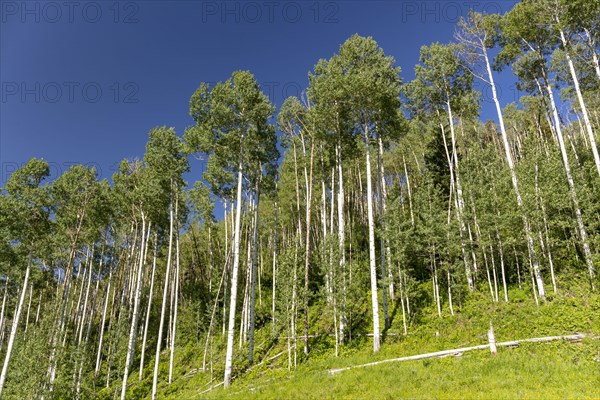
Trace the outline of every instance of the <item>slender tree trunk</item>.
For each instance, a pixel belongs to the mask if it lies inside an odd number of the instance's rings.
[[[241,214],[242,192],[242,159],[240,155],[238,166],[238,178],[237,187],[235,224],[233,250],[234,257],[232,269],[230,302],[229,315],[229,322],[227,336],[227,345],[224,376],[224,386],[229,387],[231,382],[233,355],[233,344],[235,329],[235,316],[237,296],[238,275],[240,250],[240,236]]]
[[[209,342],[211,337],[212,328],[214,319],[215,319],[218,302],[221,290],[226,277],[225,271],[227,268],[227,264],[229,260],[229,254],[227,254],[224,266],[224,270],[221,278],[217,293],[215,296],[215,298],[213,306],[213,310],[211,314],[211,318],[209,324],[206,341],[205,342],[204,354],[203,359],[203,365],[202,370],[206,372],[206,360]]]
[[[32,297],[33,285],[30,284],[30,293],[27,310],[25,324],[25,328],[24,333],[26,333],[28,329],[28,324],[29,320]]]
[[[378,297],[377,294],[378,290],[377,277],[375,246],[374,219],[373,212],[373,201],[370,153],[370,148],[369,144],[370,138],[368,127],[365,127],[364,134],[366,153],[367,203],[368,230],[369,240],[369,260],[370,268],[371,290],[371,294],[373,318],[373,351],[377,353],[380,349],[379,311]]]
[[[258,242],[259,205],[260,197],[260,184],[258,178],[255,187],[255,196],[256,198],[254,212],[254,221],[252,243],[253,250],[252,255],[250,294],[249,315],[249,352],[248,359],[249,365],[253,365],[254,347],[255,312],[256,294],[256,286],[257,264]]]
[[[153,294],[155,276],[156,268],[157,255],[158,239],[158,231],[156,231],[154,237],[153,263],[151,275],[150,286],[148,297],[148,302],[146,310],[144,329],[141,352],[140,361],[140,366],[138,380],[141,381],[143,377],[144,364],[146,344],[150,317]]]
[[[276,284],[277,278],[276,274],[277,268],[277,247],[278,233],[277,216],[277,212],[278,206],[276,201],[274,207],[274,220],[273,239],[273,243],[272,278],[272,333],[274,337],[276,330],[276,314],[275,316],[276,308]]]
[[[171,178],[171,192],[169,224],[169,240],[166,271],[165,274],[165,280],[161,308],[161,314],[157,339],[157,346],[155,358],[155,362],[153,376],[152,400],[156,400],[157,396],[158,371],[160,360],[160,353],[162,342],[163,330],[165,319],[166,306],[169,286],[169,281],[171,265],[172,254],[174,214],[173,211],[173,181]]]
[[[382,220],[382,229],[387,233],[387,227],[384,221],[387,214],[387,187],[385,177],[385,169],[383,157],[384,152],[382,139],[378,136],[378,145],[379,157],[381,161],[379,170],[381,186],[381,202],[382,210],[381,208]],[[385,254],[385,266],[387,266],[387,276],[390,300],[395,301],[395,290],[392,270],[391,265],[391,250],[388,235],[384,238]],[[382,255],[382,265],[384,265],[384,260]],[[382,272],[385,277],[385,272],[383,269]]]
[[[596,274],[588,241],[588,235],[584,224],[582,215],[571,170],[564,142],[560,121],[551,86],[549,82],[546,82],[546,88],[550,101],[554,122],[563,162],[564,167],[575,212],[578,229],[590,277],[590,282],[593,290]]]
[[[495,302],[499,302],[498,288],[498,284],[496,268],[495,263],[494,249],[492,244],[490,244],[490,252],[492,269],[493,275],[494,289],[494,293],[493,295]],[[492,243],[491,236],[487,236],[491,243]]]
[[[377,184],[376,184],[378,195],[378,206],[380,226],[383,232],[385,226],[384,219],[384,209],[383,202],[384,204],[383,194],[385,183],[385,179],[383,175],[383,164],[382,153],[383,147],[380,136],[377,134],[377,140],[378,144],[377,149]],[[384,317],[384,326],[387,330],[390,326],[390,321],[388,307],[387,292],[389,288],[387,284],[388,279],[386,276],[386,254],[385,235],[382,234],[380,238],[380,259],[382,283],[382,294]]]
[[[175,209],[176,227],[175,237],[176,241],[176,260],[174,273],[175,275],[174,303],[172,331],[171,336],[169,371],[169,376],[168,383],[172,384],[174,359],[178,312],[179,294],[180,267],[179,236],[178,200],[179,194],[177,193]]]
[[[503,287],[504,296],[505,302],[509,302],[508,294],[507,290],[507,286],[505,270],[504,255],[502,244],[502,241],[498,230],[496,227],[496,236],[498,241],[498,245],[500,260],[501,268],[501,272]]]
[[[7,292],[9,281],[9,280],[8,276],[5,282],[5,289],[1,308],[0,315],[0,349],[1,351],[4,332],[4,326],[5,312],[5,308],[7,297]]]
[[[127,386],[127,382],[129,375],[129,370],[133,363],[133,359],[135,348],[135,340],[137,328],[137,324],[139,315],[139,306],[142,288],[142,283],[144,259],[144,248],[146,233],[146,222],[144,212],[141,213],[142,223],[142,229],[139,254],[139,262],[137,272],[135,287],[134,297],[133,314],[130,327],[128,345],[125,362],[121,392],[121,400],[125,400]]]
[[[336,147],[336,159],[338,178],[337,209],[338,223],[338,242],[340,258],[339,262],[342,276],[342,299],[340,309],[340,322],[339,326],[340,332],[340,343],[343,343],[345,339],[345,329],[347,324],[346,309],[346,268],[345,245],[345,230],[344,207],[344,196],[345,198],[343,175],[341,138],[339,138]]]
[[[412,196],[410,183],[409,176],[407,169],[407,165],[405,160],[404,155],[402,157],[403,161],[405,176],[408,195],[409,205],[410,214],[411,218],[411,223],[414,228],[415,225],[415,220],[413,211],[412,200]]]
[[[308,335],[309,325],[309,273],[311,252],[310,241],[312,194],[313,169],[314,151],[314,141],[311,140],[310,156],[309,161],[309,171],[307,174],[306,160],[304,164],[304,171],[306,191],[306,211],[305,226],[306,230],[305,237],[305,256],[304,297],[304,353],[308,355],[309,349]],[[306,151],[303,138],[302,142],[304,154],[306,159]]]
[[[536,162],[535,169],[535,190],[537,199],[541,210],[546,236],[546,245],[548,258],[550,269],[553,288],[554,293],[557,293],[557,289],[555,276],[554,271],[554,266],[550,246],[546,216],[545,208],[542,196],[541,196],[539,188],[538,175],[538,166]],[[544,251],[544,245],[542,236],[541,229],[538,228],[540,241],[542,247],[542,251]]]
[[[564,49],[565,55],[571,76],[573,81],[573,85],[576,93],[586,129],[591,146],[594,159],[598,174],[600,175],[600,157],[588,113],[580,88],[579,81],[569,50],[569,45],[567,41],[563,30],[561,28],[559,31],[562,44]],[[560,22],[557,17],[557,23],[561,23]],[[596,58],[595,51],[592,52]],[[600,73],[599,78],[600,80]]]
[[[457,220],[459,224],[459,232],[461,247],[461,251],[463,258],[463,262],[465,266],[465,272],[469,289],[470,291],[474,291],[474,284],[465,244],[464,240],[465,232],[465,225],[462,216],[462,211],[464,204],[458,200],[457,180],[456,175],[456,169],[454,160],[457,156],[455,153],[455,141],[453,124],[450,111],[449,114],[449,119],[451,128],[452,154],[451,155],[447,145],[445,130],[443,124],[440,122],[440,127],[445,150],[446,155],[449,167],[451,185],[450,189],[454,188],[457,194],[455,201],[455,205]],[[448,110],[450,110],[450,106],[448,104]],[[461,191],[461,199],[462,197],[462,189]]]
[[[489,59],[485,45],[482,45],[483,55],[485,60],[487,73],[492,91],[492,97],[495,104],[502,136],[505,154],[511,175],[512,184],[514,189],[518,207],[520,209],[524,227],[525,234],[532,266],[540,296],[545,302],[545,290],[541,273],[538,259],[534,244],[529,221],[526,211],[524,210],[523,203],[520,192],[512,154],[510,148],[508,137],[505,127],[502,111],[500,105]]]
[[[452,298],[451,281],[451,277],[449,269],[447,271],[448,292],[448,294],[449,306],[451,314],[452,315],[454,315],[453,303]]]
[[[99,337],[96,362],[95,371],[96,376],[100,370],[101,360],[101,354],[105,323],[106,319],[106,315],[110,296],[110,292],[112,280],[112,269],[109,274],[109,277],[106,291],[105,300],[103,311],[101,319],[101,323],[99,327]],[[113,292],[113,304],[115,295]]]
[[[12,350],[16,336],[20,317],[26,293],[28,287],[30,271],[32,259],[31,249],[30,251],[26,271],[19,298],[13,318],[13,322],[11,328],[11,332],[9,338],[2,370],[0,377],[0,397],[2,392],[7,375],[9,362],[11,357]]]
[[[592,55],[592,63],[598,80],[600,81],[600,64],[597,52],[596,51],[596,44],[593,38],[591,33],[588,29],[584,28],[585,34],[586,32],[587,42],[588,46]]]

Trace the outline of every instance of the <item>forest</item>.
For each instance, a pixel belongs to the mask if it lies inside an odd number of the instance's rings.
[[[423,45],[412,81],[404,81],[395,60],[373,38],[353,35],[330,58],[317,60],[300,97],[288,97],[278,111],[249,71],[234,71],[225,82],[201,84],[189,97],[189,128],[178,133],[167,125],[150,129],[144,155],[122,161],[112,179],[99,179],[96,169],[76,164],[51,182],[48,162],[34,157],[10,176],[0,193],[0,397],[8,399],[41,398],[190,398],[178,392],[183,375],[192,373],[221,386],[221,396],[234,389],[237,381],[272,359],[287,374],[318,356],[334,360],[359,344],[374,357],[392,343],[417,334],[424,318],[455,321],[475,303],[484,308],[531,304],[531,316],[565,300],[577,305],[565,314],[585,315],[599,335],[600,186],[600,2],[593,0],[523,0],[503,15],[471,12],[455,26],[454,42]],[[513,73],[521,96],[513,103],[499,96],[498,74]],[[482,119],[483,92],[492,96],[494,119]],[[184,173],[205,166],[201,181],[185,182]]]

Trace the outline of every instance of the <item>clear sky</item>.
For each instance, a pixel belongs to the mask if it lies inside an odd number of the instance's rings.
[[[507,11],[515,1],[254,1],[113,1],[0,1],[0,157],[2,186],[11,172],[32,157],[42,157],[50,163],[53,179],[72,163],[96,165],[101,177],[110,178],[121,158],[143,157],[148,130],[159,125],[174,126],[180,135],[192,121],[188,114],[189,98],[201,81],[214,82],[227,79],[234,70],[249,69],[278,107],[286,96],[298,94],[308,83],[307,75],[319,59],[331,57],[345,40],[354,33],[373,37],[388,55],[392,55],[402,69],[402,80],[411,80],[421,45],[451,40],[458,17],[473,9],[490,13]],[[499,82],[504,86],[502,104],[514,101],[515,96],[509,74],[503,74]],[[192,173],[185,177],[190,183],[199,178],[203,167],[200,161],[191,160]],[[483,116],[492,119],[489,99],[483,99]]]

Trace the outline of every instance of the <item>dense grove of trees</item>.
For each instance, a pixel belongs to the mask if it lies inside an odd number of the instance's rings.
[[[216,86],[202,84],[191,97],[189,111],[193,125],[180,136],[170,127],[151,129],[143,158],[123,161],[111,181],[98,180],[96,170],[76,165],[50,183],[48,163],[34,158],[10,176],[0,196],[0,362],[0,396],[8,398],[86,398],[105,389],[111,396],[134,396],[127,382],[152,381],[152,398],[156,398],[159,385],[173,382],[175,352],[191,346],[201,370],[223,374],[226,387],[265,351],[254,344],[255,328],[269,329],[273,340],[287,347],[287,366],[292,368],[311,352],[312,338],[326,326],[334,353],[358,336],[370,334],[375,353],[382,345],[382,333],[391,327],[407,334],[414,314],[426,307],[454,315],[467,297],[481,292],[492,302],[511,302],[511,295],[528,293],[541,306],[575,282],[598,287],[597,267],[600,262],[600,65],[600,3],[593,0],[524,0],[503,16],[472,13],[457,25],[454,43],[423,45],[413,81],[403,82],[395,61],[371,38],[351,36],[330,59],[319,60],[309,75],[309,85],[300,98],[287,98],[278,113],[248,71],[238,71]],[[494,78],[500,70],[512,70],[523,95],[516,104],[499,97]],[[479,79],[490,94],[496,110],[495,120],[480,120],[481,93],[474,89]],[[203,180],[189,187],[181,176],[191,168],[198,168],[197,157],[207,161]],[[215,203],[222,204],[223,215],[214,216]],[[318,319],[320,331],[311,326]]]

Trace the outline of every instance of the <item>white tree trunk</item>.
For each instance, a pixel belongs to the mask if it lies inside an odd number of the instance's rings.
[[[489,83],[492,90],[492,96],[496,109],[499,121],[506,159],[511,173],[511,178],[518,206],[521,211],[526,239],[532,266],[540,297],[545,301],[545,290],[536,251],[534,245],[528,216],[523,208],[523,204],[520,192],[512,154],[510,148],[508,137],[505,127],[503,116],[497,93],[496,86],[494,82],[491,66],[485,45],[482,45],[483,56],[485,60]]]
[[[575,69],[574,64],[571,58],[566,38],[563,30],[561,28],[560,33],[561,40],[565,53],[565,55],[576,93],[586,129],[591,146],[594,159],[599,177],[600,175],[600,157],[588,113],[580,88],[579,81]],[[592,52],[595,57],[595,51]]]
[[[146,312],[141,352],[140,365],[138,380],[141,381],[143,377],[144,362],[146,345],[150,316],[153,294],[155,275],[156,268],[158,240],[158,235],[155,231],[154,240],[153,263],[151,275],[150,286],[148,297],[148,302]]]
[[[457,156],[455,153],[455,142],[452,115],[450,106],[448,103],[448,117],[451,128],[452,155],[451,155],[447,145],[445,130],[442,122],[440,126],[444,147],[449,167],[450,179],[450,194],[452,194],[453,187],[457,194],[455,201],[455,205],[457,220],[459,224],[459,232],[461,248],[461,253],[463,257],[463,262],[465,266],[465,273],[470,292],[474,290],[474,284],[464,239],[465,235],[465,225],[462,218],[462,210],[465,203],[458,200],[458,191],[457,187],[458,179],[457,181],[455,166],[456,164],[454,160]],[[460,192],[462,197],[462,189]]]
[[[32,298],[33,285],[30,285],[30,293],[27,310],[25,324],[25,328],[24,333],[26,333],[28,329],[28,323],[30,314],[30,310],[31,306]]]
[[[384,194],[385,180],[383,168],[383,145],[380,136],[377,134],[377,183],[376,185],[378,193],[378,208],[380,225],[382,230],[385,231],[384,212]],[[382,301],[384,316],[384,323],[385,329],[390,328],[390,320],[388,310],[387,292],[389,288],[387,283],[388,279],[386,275],[386,247],[384,235],[381,235],[380,242],[380,259],[382,283]]]
[[[171,191],[170,214],[169,240],[166,270],[161,309],[161,314],[157,339],[157,345],[153,377],[152,400],[156,400],[157,396],[158,372],[160,359],[160,355],[165,317],[167,298],[168,294],[170,270],[171,268],[172,248],[173,236],[173,221],[174,219],[172,195],[173,192],[172,187],[173,184],[171,180]]]
[[[87,312],[90,288],[91,284],[91,277],[93,270],[93,256],[94,252],[92,249],[92,253],[89,264],[88,280],[84,299],[84,303],[80,319],[80,322],[78,330],[78,341],[77,339],[78,346],[80,345],[83,337],[83,330],[86,316]],[[83,286],[83,281],[82,284]]]
[[[9,282],[8,276],[5,282],[5,290],[2,303],[0,314],[0,348],[1,350],[4,333],[4,326],[5,308],[7,296],[7,290]]]
[[[560,121],[551,86],[549,82],[547,82],[546,87],[550,101],[556,131],[565,171],[569,187],[571,197],[575,211],[577,224],[582,245],[590,277],[591,286],[594,287],[594,282],[596,274],[588,241],[588,235],[584,224],[582,215],[570,166],[562,132]]]
[[[202,370],[206,372],[206,361],[208,349],[209,341],[210,341],[213,324],[216,315],[217,307],[218,306],[220,293],[224,283],[226,274],[225,273],[229,259],[229,255],[227,253],[223,271],[219,285],[217,293],[215,296],[213,307],[213,311],[212,311],[208,329],[207,336],[205,343],[203,361],[203,365]]]
[[[171,335],[170,352],[169,373],[168,384],[172,383],[173,373],[175,346],[176,334],[178,311],[179,286],[180,278],[180,263],[179,240],[179,231],[178,208],[178,194],[176,200],[175,213],[177,222],[175,235],[176,241],[176,260],[174,273],[175,273],[174,305],[173,316],[173,321]]]
[[[27,290],[30,272],[31,264],[31,255],[30,253],[24,280],[21,289],[19,300],[13,317],[13,321],[6,351],[5,358],[1,374],[0,375],[0,398],[3,388],[7,375],[8,367],[17,331],[20,316],[23,306],[25,296]]]
[[[237,296],[238,275],[240,252],[240,234],[241,214],[242,192],[242,162],[240,157],[238,168],[238,178],[237,187],[235,224],[233,250],[234,257],[232,269],[230,302],[229,315],[229,322],[227,336],[227,345],[224,376],[224,386],[229,387],[231,382],[233,355],[233,344],[235,329],[235,316]]]
[[[275,336],[276,328],[276,318],[275,314],[276,310],[276,281],[277,259],[277,233],[278,229],[277,222],[277,202],[275,202],[274,207],[274,227],[273,232],[272,267],[272,311],[272,332]]]
[[[385,217],[387,214],[387,187],[385,177],[385,168],[383,158],[384,151],[382,138],[378,136],[378,146],[379,156],[381,160],[380,166],[381,186],[382,215]],[[390,300],[395,301],[395,288],[391,264],[391,251],[389,238],[385,237],[385,258],[387,269],[387,274]],[[382,227],[387,231],[387,227],[383,223]],[[383,256],[382,258],[382,264],[383,262]]]
[[[598,55],[595,50],[596,47],[591,34],[586,28],[585,30],[588,40],[588,44],[591,50],[593,64],[598,80],[600,80],[600,64],[599,60]]]
[[[505,302],[509,302],[507,287],[505,268],[504,258],[504,254],[502,245],[502,241],[499,233],[497,229],[496,230],[496,237],[497,235],[499,253],[501,266],[501,273],[503,285],[503,289]]]
[[[408,195],[409,205],[410,214],[411,218],[411,223],[414,228],[415,225],[415,220],[413,211],[412,200],[412,195],[410,183],[409,176],[405,159],[403,154],[402,159],[404,160],[403,161],[405,176]]]
[[[336,147],[336,159],[338,178],[337,209],[338,217],[338,238],[340,258],[339,262],[342,275],[342,303],[340,307],[340,322],[339,326],[340,334],[340,342],[344,342],[345,338],[345,329],[347,324],[346,315],[346,277],[345,238],[344,200],[344,184],[343,177],[342,156],[341,151],[342,151],[340,139],[339,138]]]
[[[377,291],[378,291],[375,246],[375,238],[374,227],[372,181],[371,173],[370,150],[369,142],[370,138],[368,127],[365,127],[364,135],[365,141],[366,151],[367,207],[369,246],[369,262],[370,268],[371,294],[373,318],[373,351],[376,352],[380,350],[379,308]]]
[[[254,337],[255,315],[256,291],[257,260],[258,246],[259,246],[258,239],[258,229],[259,207],[260,196],[259,185],[257,182],[255,190],[255,196],[256,198],[254,212],[254,220],[252,244],[253,251],[252,254],[252,259],[250,285],[249,317],[249,350],[248,359],[249,365],[253,365],[254,347]]]
[[[105,301],[102,314],[101,323],[99,327],[100,332],[99,333],[99,340],[98,345],[96,362],[95,371],[96,375],[100,371],[101,359],[101,352],[104,332],[104,328],[106,319],[106,315],[110,296],[110,292],[112,280],[112,270],[109,274],[108,284],[107,285]],[[114,292],[113,294],[113,303],[114,301]]]
[[[135,281],[135,286],[133,312],[130,328],[126,358],[124,369],[122,386],[121,391],[121,400],[125,400],[129,370],[133,363],[133,359],[135,347],[135,340],[139,315],[139,305],[141,296],[144,259],[144,244],[148,244],[144,239],[146,236],[146,223],[144,213],[141,213],[142,223],[142,229],[139,254],[139,263],[137,269],[137,275]]]

